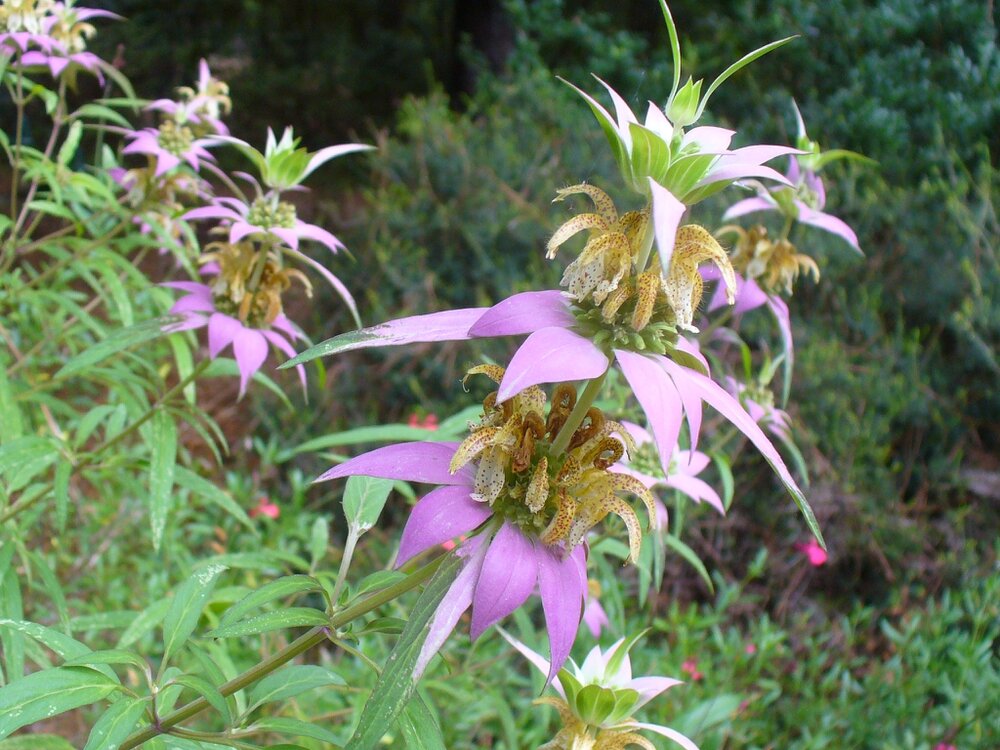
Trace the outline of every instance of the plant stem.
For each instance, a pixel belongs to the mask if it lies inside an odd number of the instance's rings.
[[[135,431],[149,420],[157,411],[163,405],[203,373],[211,363],[211,360],[204,359],[186,377],[180,380],[153,403],[141,417],[115,436],[97,447],[84,461],[88,462],[101,453],[116,444]]]
[[[583,421],[587,413],[596,399],[607,376],[608,369],[602,375],[588,382],[573,409],[553,442],[550,453],[555,456],[565,452],[569,444],[573,434]]]
[[[445,554],[437,557],[411,573],[403,580],[371,595],[335,614],[331,617],[328,625],[314,627],[284,648],[262,661],[250,669],[219,687],[219,693],[224,697],[234,694],[273,672],[296,657],[328,639],[328,633],[395,599],[429,579],[449,555]],[[194,716],[210,706],[205,698],[199,698],[158,719],[156,723],[130,735],[120,746],[119,750],[130,750],[159,735],[166,733],[178,724]]]
[[[349,529],[345,543],[341,562],[334,588],[330,597],[330,608],[335,607],[340,593],[345,582],[347,573],[350,566],[355,548],[360,536],[353,524]]]

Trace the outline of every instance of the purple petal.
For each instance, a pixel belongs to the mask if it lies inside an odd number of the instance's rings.
[[[629,126],[630,123],[638,124],[638,121],[631,109],[620,95],[608,84],[598,77],[594,77],[605,87],[612,99],[614,105],[617,122],[617,129],[629,153],[631,153],[632,147],[631,136]]]
[[[682,148],[691,143],[695,143],[699,146],[698,151],[703,154],[724,153],[728,149],[735,131],[724,128],[709,126],[702,126],[691,129],[682,137]]]
[[[739,162],[722,162],[729,157],[723,156],[712,170],[701,180],[695,186],[700,187],[719,181],[730,181],[743,179],[749,177],[758,177],[771,179],[783,184],[789,185],[787,178],[779,172],[769,167]]]
[[[300,238],[300,233],[297,228],[272,227],[268,228],[269,233],[277,237],[289,247],[294,250],[298,250]]]
[[[801,507],[805,510],[809,508],[802,493],[777,450],[757,424],[736,399],[711,379],[691,370],[684,368],[669,360],[664,359],[663,364],[673,378],[675,383],[682,382],[702,399],[718,411],[745,435],[757,448],[774,470]]]
[[[467,541],[456,550],[456,554],[468,558],[467,563],[460,572],[439,605],[429,625],[429,631],[416,662],[412,678],[414,682],[418,681],[430,661],[439,651],[455,627],[460,617],[471,605],[473,593],[479,577],[487,547],[482,536],[477,536]]]
[[[736,301],[733,310],[734,314],[741,314],[757,308],[765,304],[768,300],[768,296],[754,279],[746,279],[738,275],[736,277],[737,282]],[[723,288],[720,283],[717,293]]]
[[[198,282],[186,281],[175,281],[171,282],[161,282],[159,286],[181,290],[196,295],[211,298],[211,289],[206,285]]]
[[[786,372],[789,372],[794,362],[794,342],[789,309],[787,303],[782,298],[775,295],[769,295],[767,298],[767,305],[773,314],[779,327],[783,343],[784,351],[786,358]]]
[[[677,465],[684,475],[694,476],[702,472],[710,464],[710,459],[708,455],[702,452],[694,450],[684,450],[678,452],[676,456]]]
[[[233,338],[233,346],[235,357],[241,375],[240,398],[244,394],[250,377],[260,369],[267,357],[269,349],[267,340],[260,331],[245,328]]]
[[[178,299],[168,311],[172,314],[191,312],[215,312],[215,307],[211,299],[197,294],[190,294]]]
[[[682,217],[687,207],[667,189],[651,178],[648,178],[652,197],[652,215],[654,230],[662,271],[665,277],[668,274],[677,232]]]
[[[562,292],[555,290],[528,292],[513,295],[490,308],[476,321],[469,331],[471,337],[484,337],[517,335],[534,332],[542,328],[554,327],[569,328],[575,324],[575,318],[570,311],[569,302]]]
[[[229,241],[232,244],[236,244],[246,237],[253,234],[267,232],[262,228],[251,224],[243,220],[236,220],[230,228]]]
[[[686,494],[696,502],[704,501],[716,508],[720,514],[725,515],[725,508],[721,499],[714,489],[702,480],[695,477],[676,474],[666,478],[665,484]]]
[[[493,539],[486,554],[474,596],[471,629],[471,638],[476,639],[488,628],[521,606],[534,589],[538,578],[538,557],[534,543],[512,524],[506,522]]]
[[[751,213],[761,211],[770,211],[777,210],[777,206],[771,201],[762,197],[752,197],[737,202],[728,208],[723,215],[723,220],[728,220],[742,216]]]
[[[616,357],[624,375],[644,412],[654,437],[661,464],[665,473],[669,470],[671,456],[677,446],[682,418],[682,401],[673,383],[659,363],[664,358],[657,355],[651,356],[615,349]]]
[[[222,313],[215,313],[210,317],[208,326],[209,356],[214,359],[225,347],[229,345],[245,327],[238,320]]]
[[[339,249],[344,247],[343,243],[339,240],[331,233],[318,226],[306,223],[298,220],[295,229],[301,238],[314,241],[319,242],[329,248],[332,252],[336,253]]]
[[[337,353],[378,346],[394,346],[415,343],[466,340],[470,338],[469,329],[487,308],[465,308],[398,319],[347,334],[352,340],[344,345],[336,349]]]
[[[326,281],[330,284],[341,297],[347,306],[358,326],[361,325],[356,303],[350,292],[340,279],[325,267],[317,261],[298,250],[290,250],[291,254],[298,258],[309,265],[322,275]]]
[[[537,550],[539,588],[550,645],[550,667],[546,683],[551,682],[563,665],[568,657],[580,623],[585,584],[581,585],[579,561],[573,554],[562,559],[541,544]]]
[[[526,388],[537,384],[590,379],[601,375],[608,369],[609,359],[590,340],[565,328],[550,327],[541,329],[531,334],[519,348],[508,365],[497,395],[497,403],[505,401]]]
[[[840,237],[846,241],[860,253],[861,251],[856,234],[852,228],[839,218],[810,208],[800,201],[796,201],[796,205],[799,209],[798,220],[802,222],[816,227]]]
[[[261,332],[269,342],[289,357],[293,358],[297,353],[295,349],[290,342],[277,332],[273,330],[262,330]],[[301,365],[297,365],[295,368],[299,376],[304,392],[307,386],[305,368]]]
[[[156,162],[155,176],[159,177],[176,167],[182,162],[179,157],[162,150],[156,153],[157,164]]]
[[[360,455],[330,469],[319,477],[316,482],[355,475],[359,475],[427,483],[471,487],[475,473],[475,466],[469,464],[454,474],[449,473],[449,466],[458,444],[451,442],[410,442],[385,446]]]
[[[603,628],[611,625],[606,612],[598,599],[594,597],[589,597],[586,602],[584,609],[582,618],[584,623],[587,627],[591,634],[595,639],[599,638]]]
[[[777,145],[756,145],[735,149],[724,157],[738,163],[759,165],[777,157],[792,154],[802,154],[806,152],[793,147]]]
[[[469,486],[447,486],[437,488],[426,495],[413,507],[402,533],[396,566],[400,566],[418,554],[452,539],[468,533],[492,515],[490,508],[484,503],[472,501]]]

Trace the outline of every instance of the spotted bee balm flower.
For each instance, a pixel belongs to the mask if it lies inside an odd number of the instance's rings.
[[[567,657],[578,628],[588,588],[585,555],[585,534],[611,514],[624,521],[632,560],[639,556],[643,523],[625,497],[636,496],[644,505],[651,525],[657,520],[652,496],[639,480],[611,469],[633,443],[626,430],[592,406],[581,424],[571,431],[565,452],[552,450],[576,404],[576,389],[561,383],[554,388],[550,403],[541,389],[535,386],[500,404],[495,390],[484,400],[482,420],[470,426],[470,435],[461,443],[411,443],[382,447],[328,470],[318,481],[358,475],[443,484],[417,502],[403,531],[397,563],[402,564],[418,554],[461,535],[472,535],[457,548],[467,561],[433,622],[418,673],[448,636],[462,613],[471,606],[473,638],[521,606],[538,586],[550,641],[553,677]],[[499,384],[504,370],[494,364],[473,368],[469,374],[484,374]]]
[[[641,634],[625,639],[621,639],[606,650],[596,647],[591,650],[581,665],[569,660],[570,669],[561,668],[552,684],[559,697],[544,696],[536,700],[536,704],[553,706],[559,714],[561,729],[552,739],[538,750],[620,750],[632,746],[656,750],[656,746],[639,732],[646,731],[668,738],[686,750],[697,750],[697,746],[686,736],[667,726],[636,721],[633,714],[659,695],[682,682],[678,680],[661,676],[633,677],[629,650],[641,639]],[[552,673],[549,661],[501,629],[502,636],[535,667],[545,674]]]

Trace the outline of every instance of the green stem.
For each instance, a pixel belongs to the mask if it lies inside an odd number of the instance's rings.
[[[346,580],[346,576],[351,563],[356,545],[359,539],[359,535],[356,528],[352,525],[349,529],[345,543],[341,562],[334,588],[330,596],[330,607],[332,608],[336,606],[338,598]]]
[[[557,456],[564,452],[568,447],[573,434],[583,421],[587,413],[599,394],[608,373],[607,369],[602,375],[588,382],[570,414],[554,440],[550,451],[550,455]]]
[[[449,555],[445,554],[437,557],[411,573],[403,580],[371,595],[333,615],[328,625],[316,626],[281,650],[219,687],[219,692],[224,698],[249,686],[315,646],[327,640],[329,633],[399,597],[429,579]],[[119,750],[130,750],[157,736],[168,732],[176,725],[191,718],[210,706],[206,698],[199,698],[158,719],[156,723],[130,735],[120,746]]]
[[[139,419],[131,424],[120,433],[97,447],[84,461],[89,462],[95,457],[107,449],[115,445],[134,432],[154,416],[157,411],[175,395],[181,391],[203,373],[212,362],[207,359],[201,361],[186,377],[180,380],[153,403]]]

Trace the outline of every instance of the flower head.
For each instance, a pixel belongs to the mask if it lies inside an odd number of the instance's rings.
[[[552,705],[559,713],[562,727],[556,736],[539,750],[618,750],[633,744],[648,749],[656,748],[636,730],[648,730],[667,737],[687,750],[698,750],[692,741],[682,734],[665,726],[641,723],[632,718],[633,714],[650,701],[682,681],[660,676],[633,677],[629,651],[640,638],[640,634],[627,639],[621,639],[606,650],[594,647],[580,666],[569,659],[570,669],[562,668],[552,685],[560,697],[544,697],[537,700],[538,704]],[[544,658],[501,629],[503,637],[543,674],[551,674],[551,666]]]
[[[280,514],[280,507],[265,496],[260,497],[256,506],[249,511],[249,516],[252,518],[262,516],[274,520],[278,518]]]
[[[213,77],[206,61],[202,59],[199,64],[199,77],[194,87],[178,87],[179,100],[161,99],[155,100],[145,108],[163,112],[176,123],[187,125],[196,136],[202,137],[208,135],[228,135],[228,128],[220,118],[231,111],[232,105],[228,84]]]
[[[820,546],[815,539],[811,539],[804,543],[796,543],[794,546],[795,549],[805,555],[810,565],[814,567],[819,567],[825,564],[828,559],[828,552]]]
[[[470,436],[459,445],[415,443],[384,447],[358,457],[323,474],[320,481],[356,474],[446,484],[423,498],[414,508],[402,534],[398,559],[399,564],[443,542],[485,527],[458,547],[472,573],[461,573],[450,596],[453,603],[432,630],[443,641],[464,609],[471,605],[473,638],[520,606],[538,585],[550,636],[554,674],[567,656],[578,627],[587,586],[584,539],[587,531],[613,513],[625,522],[632,559],[638,558],[642,531],[638,515],[622,496],[638,495],[655,523],[654,499],[637,479],[609,470],[631,442],[624,429],[594,408],[573,432],[565,453],[550,450],[576,403],[575,389],[557,384],[547,414],[545,393],[535,386],[500,405],[495,391],[485,398],[482,420],[470,426]],[[500,382],[504,370],[492,364],[470,370]]]
[[[155,162],[155,176],[159,177],[183,163],[187,163],[196,173],[199,169],[201,160],[215,161],[206,148],[215,144],[209,139],[197,138],[189,127],[171,120],[166,120],[157,128],[146,128],[125,134],[131,142],[121,151],[128,154],[134,153],[145,154]]]
[[[249,379],[263,366],[271,344],[287,356],[294,356],[295,351],[290,341],[304,337],[285,315],[274,307],[275,290],[267,291],[267,284],[286,284],[277,271],[278,280],[265,279],[264,294],[244,293],[238,301],[234,299],[234,290],[240,287],[239,275],[228,265],[223,269],[218,265],[209,264],[208,269],[216,274],[216,279],[212,286],[193,282],[168,282],[163,285],[186,292],[170,309],[170,313],[185,315],[185,321],[170,330],[180,330],[207,327],[210,358],[214,359],[231,344],[240,374],[240,397],[244,395]],[[305,388],[305,372],[301,366],[298,370],[301,382]]]
[[[26,67],[46,67],[54,78],[81,68],[95,74],[103,82],[102,68],[108,64],[86,49],[86,41],[97,32],[89,20],[95,18],[121,19],[118,15],[109,11],[78,7],[71,2],[53,2],[49,0],[18,0],[0,5],[0,24],[6,30],[0,34],[0,51],[7,55],[19,54],[17,64]]]

